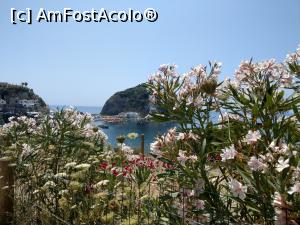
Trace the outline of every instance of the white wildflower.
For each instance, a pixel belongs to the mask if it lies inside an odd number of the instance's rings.
[[[84,163],[82,164],[80,164],[74,167],[77,169],[86,169],[90,168],[90,164]]]
[[[106,186],[109,182],[109,180],[103,180],[99,182],[94,185],[93,186],[93,187],[98,189],[102,187],[102,186]]]
[[[63,167],[68,168],[73,168],[78,164],[75,162],[71,162],[69,163],[68,163]]]
[[[62,178],[66,178],[67,176],[67,174],[63,172],[62,173],[58,173],[53,176],[56,178],[61,179]]]
[[[51,181],[47,181],[44,185],[44,187],[55,187],[56,186],[55,182]]]

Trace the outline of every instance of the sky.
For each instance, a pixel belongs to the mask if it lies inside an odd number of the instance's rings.
[[[253,58],[255,61],[273,58],[281,61],[285,58],[286,54],[295,50],[300,42],[300,0],[183,0],[164,1],[160,0],[144,1],[136,0],[6,0],[1,0],[0,5],[0,82],[19,84],[26,81],[33,90],[45,100],[47,104],[95,106],[101,106],[114,93],[147,81],[149,75],[155,72],[161,63],[177,63],[179,72],[184,73],[197,64],[207,64],[209,60],[221,61],[223,65],[221,79],[232,76],[241,60]],[[153,23],[146,22],[138,23],[74,23],[35,23],[28,25],[24,23],[13,25],[10,21],[11,7],[21,11],[27,8],[33,9],[34,16],[41,7],[47,10],[62,10],[68,8],[81,11],[105,8],[109,10],[127,10],[131,8],[135,10],[143,11],[148,8],[153,8],[157,11],[159,16],[157,21]]]

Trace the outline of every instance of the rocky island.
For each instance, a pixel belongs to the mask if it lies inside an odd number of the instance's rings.
[[[149,113],[151,109],[149,98],[149,93],[147,89],[146,84],[141,84],[137,86],[116,93],[107,100],[102,109],[101,113],[101,119],[107,122],[121,122],[127,119],[142,119],[146,117]]]
[[[19,116],[23,115],[32,116],[38,113],[47,113],[49,110],[46,104],[42,98],[35,94],[31,88],[27,87],[28,84],[26,82],[19,85],[11,84],[3,82],[0,82],[0,125],[7,121],[10,116]]]

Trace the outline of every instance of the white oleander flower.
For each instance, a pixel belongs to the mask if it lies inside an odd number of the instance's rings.
[[[300,193],[300,182],[297,182],[293,185],[295,186],[292,186],[290,190],[289,189],[288,194],[292,195],[294,193]]]
[[[33,151],[33,149],[27,144],[22,144],[22,150],[21,157],[26,157],[30,155]]]
[[[186,137],[185,133],[179,132],[177,136],[177,140],[184,140]]]
[[[290,166],[289,163],[289,159],[284,160],[283,156],[282,158],[281,156],[278,160],[278,163],[276,165],[276,169],[278,172],[282,172],[284,169],[289,167]]]
[[[230,159],[234,159],[237,153],[237,151],[235,149],[233,143],[232,145],[223,149],[222,150],[223,153],[220,154],[221,157],[223,162],[224,162]]]

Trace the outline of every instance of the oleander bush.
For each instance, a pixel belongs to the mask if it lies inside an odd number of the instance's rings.
[[[282,63],[271,60],[261,62],[243,61],[235,72],[234,78],[220,81],[221,64],[216,62],[194,67],[188,72],[181,75],[177,73],[175,65],[162,65],[157,73],[150,77],[147,85],[151,94],[151,100],[158,110],[152,114],[153,121],[174,121],[178,125],[155,139],[150,148],[150,154],[146,155],[136,154],[126,143],[126,136],[117,137],[118,145],[115,149],[108,143],[106,135],[91,123],[91,116],[79,113],[72,109],[64,109],[53,114],[34,118],[21,117],[12,119],[0,129],[0,160],[10,162],[9,166],[15,169],[15,183],[13,187],[5,186],[1,189],[14,189],[14,224],[21,224],[154,224],[160,225],[175,224],[300,224],[300,129],[300,88],[299,84],[300,70],[300,47],[296,52],[288,55],[286,61]],[[127,138],[136,138],[138,134],[130,133]]]
[[[217,81],[221,70],[221,63],[210,63],[209,66],[199,65],[183,75],[177,74],[175,65],[162,65],[157,73],[149,78],[149,87],[152,93],[151,101],[160,109],[159,113],[153,114],[153,118],[159,121],[175,121],[179,124],[177,129],[172,129],[165,135],[157,138],[151,146],[152,153],[162,160],[168,162],[173,166],[175,175],[165,174],[166,177],[175,176],[182,190],[175,199],[177,214],[186,221],[198,221],[211,224],[300,224],[300,187],[299,122],[300,116],[299,112],[300,101],[298,79],[300,75],[299,61],[300,57],[300,46],[296,52],[287,56],[286,63],[277,63],[274,59],[261,62],[243,61],[235,72],[234,80]],[[219,119],[215,118],[217,114]]]

